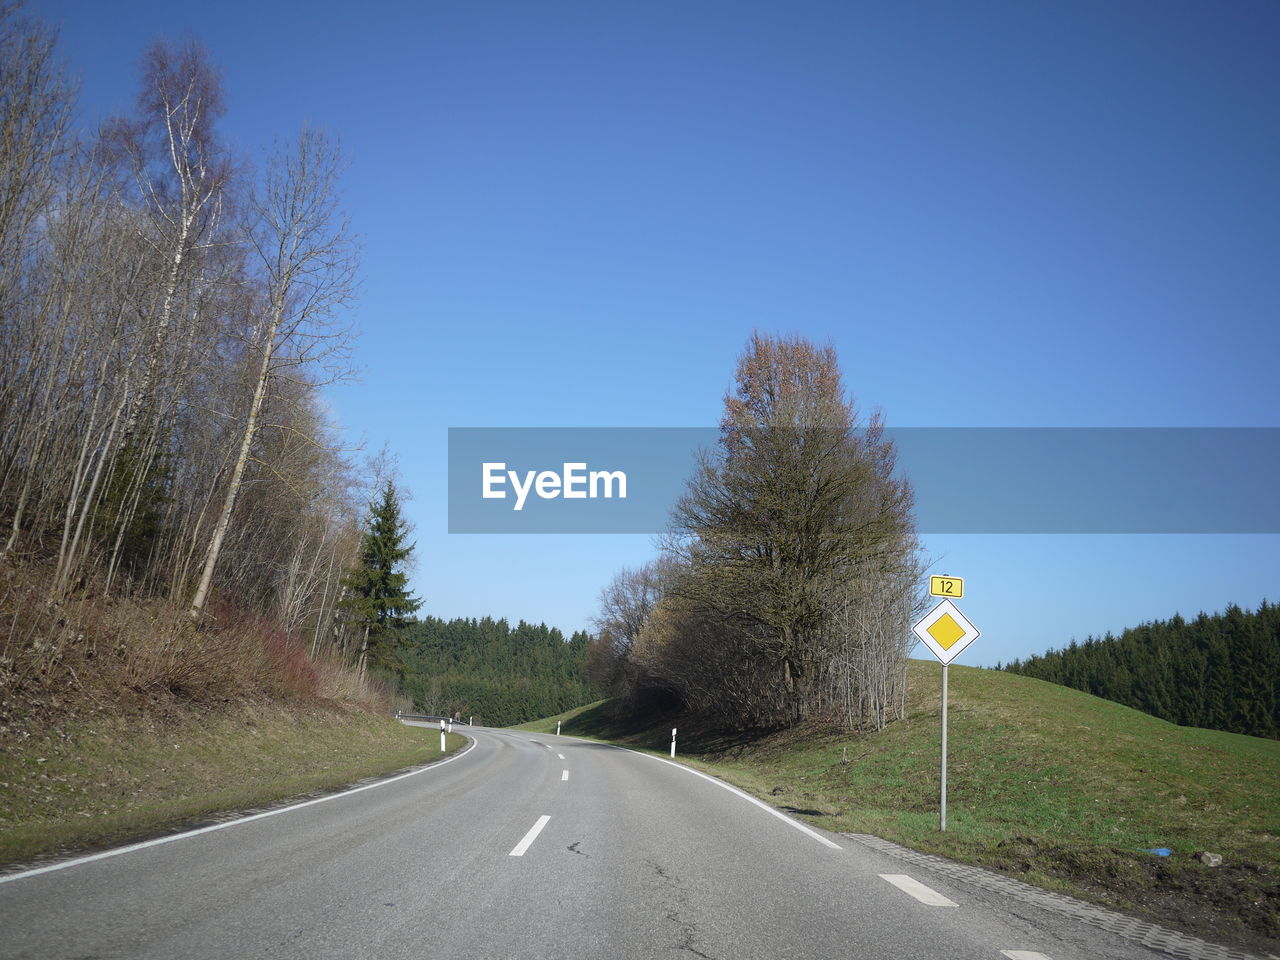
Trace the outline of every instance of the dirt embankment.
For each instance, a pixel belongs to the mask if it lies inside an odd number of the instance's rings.
[[[198,627],[171,604],[85,597],[51,603],[37,573],[0,568],[0,862],[11,862],[61,849],[117,842],[220,810],[248,807],[410,766],[438,755],[438,742],[389,719],[390,694],[335,655],[317,656],[266,619],[223,607]]]

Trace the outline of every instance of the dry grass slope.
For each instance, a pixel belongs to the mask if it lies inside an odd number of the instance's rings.
[[[389,692],[333,657],[313,658],[302,643],[287,636],[268,620],[224,607],[198,630],[174,604],[83,597],[50,604],[39,571],[0,564],[0,863],[56,851],[123,841],[218,811],[250,807],[419,764],[440,756],[435,733],[402,726],[389,718]]]

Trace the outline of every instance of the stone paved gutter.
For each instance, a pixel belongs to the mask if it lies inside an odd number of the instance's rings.
[[[1161,926],[1030,885],[979,867],[959,863],[939,856],[921,853],[871,835],[844,833],[840,835],[898,859],[925,867],[947,876],[1064,916],[1074,918],[1183,960],[1264,960],[1255,955],[1217,945]]]

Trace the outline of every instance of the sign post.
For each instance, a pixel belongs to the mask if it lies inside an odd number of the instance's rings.
[[[950,599],[943,599],[912,627],[913,632],[942,664],[941,719],[941,780],[940,803],[940,831],[945,832],[947,803],[948,667],[951,661],[980,635],[980,631],[965,617]],[[964,583],[956,578],[930,578],[943,580],[953,585],[958,582],[962,593]],[[931,593],[934,586],[931,582]]]
[[[948,751],[947,752],[948,719],[947,715],[948,707],[948,673],[949,665],[945,662],[942,666],[941,719],[941,775],[940,798],[940,832],[945,832],[946,828]]]

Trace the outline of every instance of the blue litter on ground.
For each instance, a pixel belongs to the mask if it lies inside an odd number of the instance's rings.
[[[1141,852],[1145,852],[1163,857],[1167,857],[1171,855],[1172,851],[1168,848],[1160,847],[1162,848],[1145,849]]]

